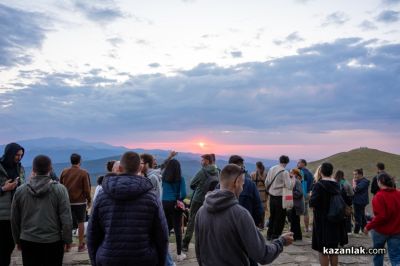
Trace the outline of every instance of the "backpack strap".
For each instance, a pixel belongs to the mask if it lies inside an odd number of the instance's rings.
[[[267,186],[266,191],[268,192],[273,183],[278,175],[285,171],[286,170],[282,170],[278,172],[274,177],[271,183]]]

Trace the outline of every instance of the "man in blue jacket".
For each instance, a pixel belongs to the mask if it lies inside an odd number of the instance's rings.
[[[353,186],[354,194],[353,201],[354,211],[355,225],[354,232],[355,234],[362,233],[366,224],[365,212],[365,208],[369,203],[369,199],[368,194],[370,181],[363,176],[363,169],[362,168],[358,169],[355,169],[353,173],[354,178],[353,181]],[[361,233],[360,231],[361,228]]]
[[[87,239],[88,250],[92,265],[123,265],[164,266],[168,248],[168,229],[165,217],[160,200],[157,196],[149,179],[142,176],[137,175],[141,163],[139,155],[134,152],[127,152],[122,155],[120,162],[120,169],[121,174],[112,176],[105,177],[102,183],[103,190],[98,194],[88,226]]]
[[[305,232],[312,231],[312,228],[309,227],[309,211],[308,213],[309,207],[309,201],[313,183],[313,175],[306,167],[308,162],[304,159],[300,159],[297,164],[297,167],[300,169],[302,177],[303,177],[302,181],[302,185],[304,197],[304,216]]]

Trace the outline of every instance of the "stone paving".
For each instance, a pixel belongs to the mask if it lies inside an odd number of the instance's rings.
[[[309,232],[303,235],[303,241],[297,242],[290,246],[285,248],[278,258],[270,265],[296,265],[313,266],[319,265],[318,258],[318,253],[311,249],[311,241]],[[87,252],[77,252],[77,247],[73,247],[71,252],[65,254],[64,261],[64,265],[80,265],[85,266],[90,264]],[[366,265],[372,265],[372,256],[362,255],[357,256],[355,255],[343,255],[339,257],[339,265],[346,265],[357,266]],[[371,246],[371,241],[369,237],[364,235],[351,235],[349,238],[349,244],[346,246],[352,246],[357,247],[362,246],[367,248]],[[178,262],[177,265],[193,266],[198,265],[195,256],[194,245],[190,244],[186,259],[182,262]],[[14,251],[11,265],[22,265],[21,253],[18,251]],[[176,244],[170,243],[171,254],[176,254]],[[391,265],[388,261],[387,255],[385,255],[385,265]]]

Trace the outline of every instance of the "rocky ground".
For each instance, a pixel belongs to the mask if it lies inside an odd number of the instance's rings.
[[[306,266],[311,265],[319,265],[318,260],[318,253],[311,249],[311,237],[309,233],[307,233],[303,236],[304,240],[300,242],[296,242],[292,245],[285,248],[283,252],[271,265],[302,265]],[[77,247],[73,247],[71,252],[65,254],[64,261],[64,265],[90,265],[90,263],[87,252],[77,252]],[[361,265],[372,265],[372,256],[362,255],[343,255],[339,257],[339,265],[352,265],[356,266]],[[349,244],[346,246],[352,246],[357,247],[362,246],[367,248],[371,246],[371,241],[369,237],[364,235],[351,235],[349,238]],[[182,265],[191,266],[198,265],[195,256],[193,243],[191,244],[187,255],[187,259],[181,262],[177,263],[177,265]],[[21,253],[18,251],[14,251],[11,265],[22,265]],[[174,243],[170,243],[171,254],[175,254],[176,247]],[[385,265],[391,265],[388,261],[387,255],[385,255]]]

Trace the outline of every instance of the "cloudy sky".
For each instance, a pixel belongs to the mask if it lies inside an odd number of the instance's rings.
[[[400,154],[400,0],[327,1],[323,0],[283,0],[275,1],[203,0],[133,1],[129,0],[65,1],[38,0],[34,1],[0,0],[0,114],[1,118],[0,137],[1,143],[49,136],[60,137],[72,137],[89,141],[99,141],[132,147],[171,149],[198,152],[232,153],[273,158],[283,153],[293,157],[315,159],[359,147],[370,147]]]

